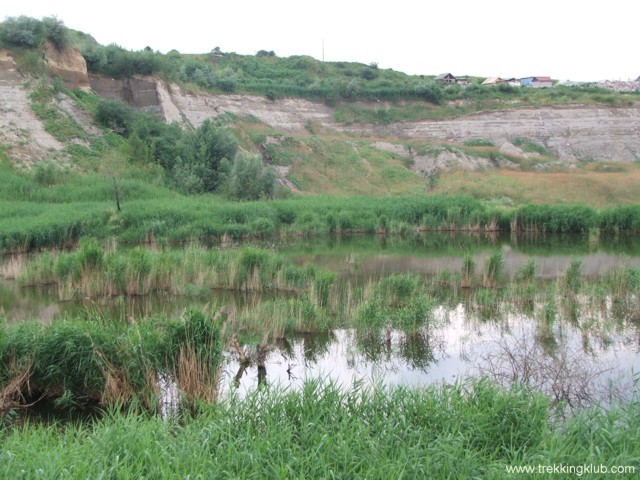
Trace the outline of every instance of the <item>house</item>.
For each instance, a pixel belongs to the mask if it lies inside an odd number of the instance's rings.
[[[469,83],[469,81],[468,77],[457,77],[456,79],[456,83],[460,84],[464,84],[465,85]]]
[[[515,78],[508,78],[504,79],[501,79],[500,83],[508,84],[509,86],[518,87],[521,85],[520,82],[520,80]]]
[[[437,76],[435,80],[440,82],[451,83],[456,83],[456,78],[450,73],[445,73]]]
[[[521,86],[525,87],[538,88],[545,88],[552,87],[553,83],[550,77],[546,76],[539,76],[535,77],[529,77],[521,78],[520,81]]]
[[[482,82],[481,85],[496,85],[501,82],[502,79],[499,77],[489,77]]]

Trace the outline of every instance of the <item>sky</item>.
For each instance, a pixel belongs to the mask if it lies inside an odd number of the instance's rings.
[[[435,75],[440,74],[511,77],[550,76],[555,79],[577,81],[632,80],[640,76],[640,63],[637,56],[637,20],[640,8],[635,0],[611,0],[594,2],[561,0],[534,0],[527,2],[499,0],[463,0],[441,1],[397,0],[392,1],[328,0],[313,3],[297,0],[233,0],[224,2],[185,0],[170,2],[138,0],[94,2],[70,0],[0,0],[0,18],[25,15],[37,18],[56,16],[69,27],[90,34],[103,45],[114,43],[132,51],[148,47],[165,53],[174,48],[183,53],[205,53],[217,46],[224,52],[253,55],[259,50],[274,51],[278,56],[307,55],[328,61],[354,61],[413,74]]]

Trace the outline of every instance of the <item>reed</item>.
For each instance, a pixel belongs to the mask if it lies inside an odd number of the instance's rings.
[[[502,389],[488,382],[477,381],[466,384],[442,385],[418,389],[402,388],[365,390],[359,382],[349,388],[340,388],[334,384],[309,379],[299,391],[260,389],[242,399],[234,397],[211,408],[203,408],[199,415],[173,422],[131,412],[123,414],[113,410],[92,422],[61,427],[32,423],[4,432],[0,466],[0,477],[13,478],[18,471],[26,478],[72,476],[82,478],[117,476],[132,478],[163,478],[210,477],[213,472],[236,478],[290,477],[319,478],[471,478],[481,475],[490,478],[508,478],[508,467],[539,464],[541,457],[552,464],[593,465],[626,465],[637,470],[637,459],[640,455],[640,423],[635,405],[616,405],[582,411],[558,425],[550,420],[548,400],[524,388]],[[599,478],[603,475],[580,471],[584,478]],[[628,470],[620,478],[634,478],[633,470]]]
[[[573,259],[570,263],[565,272],[563,278],[563,287],[567,293],[576,294],[578,291],[582,283],[582,264],[581,260],[577,259]]]
[[[464,256],[462,260],[461,276],[461,280],[460,284],[462,288],[470,288],[472,285],[472,279],[476,269],[476,263],[472,255],[468,251]]]
[[[495,288],[504,267],[504,260],[502,251],[498,249],[493,251],[485,261],[485,271],[483,284],[485,288]]]
[[[191,402],[202,394],[207,401],[213,398],[202,388],[206,379],[213,381],[221,358],[221,339],[220,326],[210,317],[199,311],[189,310],[181,318],[158,324],[151,319],[134,325],[122,325],[104,322],[101,318],[93,320],[58,321],[46,326],[32,322],[2,327],[0,347],[0,392],[4,392],[0,403],[20,401],[21,406],[44,398],[53,401],[56,407],[66,409],[97,405],[130,405],[137,401],[152,411],[157,408],[157,379],[161,373],[171,375],[180,383],[186,364],[195,366],[200,384],[185,380],[185,393]]]
[[[195,288],[199,290],[223,289],[249,291],[303,291],[312,292],[316,301],[321,305],[328,304],[335,277],[333,273],[321,271],[313,266],[297,266],[272,250],[252,248],[218,250],[195,246],[180,250],[154,250],[142,247],[107,251],[94,240],[83,240],[78,251],[53,253],[45,252],[34,255],[20,267],[15,265],[21,285],[53,283],[58,285],[61,298],[68,298],[76,294],[91,298],[109,295],[144,295],[154,291],[163,291],[171,294],[184,295]]]

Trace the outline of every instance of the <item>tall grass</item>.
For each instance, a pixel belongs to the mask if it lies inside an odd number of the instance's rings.
[[[568,232],[585,233],[597,225],[598,217],[596,213],[592,208],[582,205],[526,205],[516,209],[511,217],[511,231],[528,231],[546,233],[564,233]]]
[[[164,249],[160,250],[138,247],[107,251],[94,239],[84,238],[76,251],[56,253],[45,252],[34,255],[23,265],[17,279],[22,285],[45,284],[56,284],[61,298],[68,299],[74,296],[94,297],[121,295],[142,295],[160,291],[176,295],[187,294],[195,289],[200,291],[218,289],[253,291],[305,291],[313,296],[319,305],[328,305],[336,274],[322,271],[312,266],[299,266],[270,250],[247,247],[239,249],[216,250],[193,245],[181,250]]]
[[[464,256],[462,261],[461,278],[461,287],[466,288],[470,288],[472,284],[472,280],[476,269],[476,263],[472,255],[468,251]]]
[[[504,267],[504,258],[501,250],[497,249],[492,252],[486,259],[485,263],[484,286],[487,287],[495,287],[501,275],[502,271]]]
[[[405,234],[415,230],[476,231],[586,232],[599,227],[603,233],[635,231],[640,223],[640,212],[632,206],[600,212],[584,205],[527,205],[515,208],[496,206],[462,195],[424,195],[381,197],[352,196],[348,197],[315,196],[268,201],[236,203],[213,196],[185,197],[140,180],[122,181],[122,212],[117,214],[110,179],[96,175],[84,177],[60,171],[51,182],[28,177],[0,165],[0,170],[7,179],[0,184],[0,249],[5,251],[38,249],[46,247],[67,247],[76,243],[83,235],[103,239],[114,237],[123,242],[183,241],[195,238],[219,239],[262,238],[281,235],[318,235],[382,231],[393,234]]]
[[[149,320],[133,325],[106,323],[101,319],[57,321],[49,325],[30,322],[0,327],[0,390],[4,395],[0,402],[13,408],[18,408],[32,402],[47,399],[59,408],[78,408],[94,405],[140,405],[154,412],[159,406],[158,380],[161,375],[173,378],[192,404],[202,392],[201,383],[181,383],[188,373],[188,366],[196,366],[199,372],[209,372],[205,379],[215,379],[221,356],[221,338],[220,325],[200,311],[189,310],[179,319],[159,323]],[[7,386],[16,385],[16,379],[21,379],[17,388],[7,390]],[[209,395],[202,400],[212,399]]]
[[[550,422],[548,400],[521,388],[505,390],[486,382],[415,389],[408,388],[361,390],[358,385],[347,389],[316,381],[307,381],[300,391],[257,390],[243,399],[233,398],[178,424],[133,413],[123,415],[114,411],[88,424],[69,425],[63,428],[34,423],[4,432],[0,455],[0,476],[13,479],[18,471],[26,478],[41,476],[47,478],[95,478],[105,476],[136,478],[207,478],[218,475],[235,478],[475,478],[510,478],[506,468],[514,466],[536,466],[540,464],[589,465],[626,465],[636,470],[618,477],[631,478],[637,475],[640,439],[640,427],[636,408],[631,405],[617,405],[609,409],[596,408],[579,414],[558,427]],[[601,478],[601,475],[584,473],[583,478]]]

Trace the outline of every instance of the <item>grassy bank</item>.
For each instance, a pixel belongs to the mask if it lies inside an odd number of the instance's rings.
[[[628,466],[627,472],[615,478],[634,478],[639,468],[640,425],[637,405],[618,405],[606,410],[597,408],[580,413],[558,427],[550,421],[548,402],[541,396],[522,389],[504,390],[482,381],[448,388],[402,389],[362,391],[356,386],[346,390],[309,380],[301,391],[256,390],[244,399],[232,399],[205,410],[200,416],[184,419],[178,423],[142,415],[113,413],[87,424],[56,426],[29,423],[21,427],[0,430],[0,476],[8,478],[88,478],[110,476],[125,478],[429,478],[518,478],[522,475],[508,474],[508,467],[546,464]],[[602,478],[602,475],[584,473],[581,478]]]
[[[493,200],[506,199],[510,203],[517,205],[528,204],[584,204],[596,209],[610,208],[619,205],[638,205],[636,187],[640,181],[640,170],[636,166],[616,164],[601,164],[593,163],[591,167],[576,171],[540,172],[524,172],[508,170],[499,170],[487,172],[460,171],[440,174],[433,192],[437,194],[466,195],[479,199]]]
[[[186,197],[178,196],[124,201],[122,211],[116,215],[113,203],[96,201],[91,203],[84,202],[46,203],[0,201],[0,249],[7,251],[25,251],[47,247],[64,247],[76,242],[83,236],[92,236],[103,239],[113,237],[122,242],[144,242],[156,240],[181,241],[199,238],[261,238],[280,235],[319,235],[356,232],[408,233],[415,230],[488,231],[586,232],[601,227],[608,232],[640,232],[640,207],[615,207],[600,211],[584,205],[527,205],[519,207],[496,206],[465,196],[432,195],[393,197],[303,197],[285,200],[236,203],[212,196]]]

